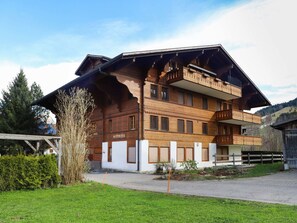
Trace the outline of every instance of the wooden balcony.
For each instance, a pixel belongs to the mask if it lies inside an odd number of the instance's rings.
[[[256,146],[260,146],[262,145],[262,141],[261,137],[250,136],[236,135],[220,135],[216,136],[216,141],[218,145],[243,145],[252,146],[252,145]]]
[[[192,91],[200,93],[225,100],[229,100],[239,98],[243,95],[242,94],[241,87],[236,86],[209,75],[200,71],[191,69],[191,68],[184,67],[181,69],[172,71],[167,73],[167,83],[174,86]]]
[[[257,115],[256,115],[241,111],[232,109],[229,110],[217,111],[215,115],[216,115],[216,120],[219,122],[227,123],[231,124],[240,125],[257,124],[261,124],[261,117]]]

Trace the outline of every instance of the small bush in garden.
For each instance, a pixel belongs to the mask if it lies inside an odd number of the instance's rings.
[[[181,167],[186,171],[197,171],[198,169],[198,162],[197,162],[194,160],[188,160],[183,162],[182,161]]]
[[[0,156],[0,191],[4,191],[26,189],[33,189],[51,187],[56,187],[61,182],[60,177],[58,174],[58,170],[55,157],[47,155],[45,156],[26,156],[21,155],[17,156]]]

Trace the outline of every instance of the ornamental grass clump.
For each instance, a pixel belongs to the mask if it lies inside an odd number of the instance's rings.
[[[76,88],[72,88],[67,94],[65,91],[59,91],[58,93],[57,100],[55,106],[57,110],[58,124],[58,130],[59,134],[62,138],[62,156],[61,160],[62,168],[62,178],[64,184],[69,184],[84,180],[83,179],[83,173],[84,173],[87,156],[87,140],[89,135],[90,123],[90,117],[93,111],[95,106],[94,101],[90,93],[85,89]]]

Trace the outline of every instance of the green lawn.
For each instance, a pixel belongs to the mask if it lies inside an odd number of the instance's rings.
[[[268,222],[296,222],[297,216],[297,206],[291,206],[221,199],[182,196],[120,189],[105,185],[103,188],[101,184],[95,183],[86,183],[83,184],[52,189],[29,191],[22,191],[6,192],[0,193],[0,222],[108,222],[199,222],[203,223],[214,222],[224,223],[239,222],[257,222],[261,223]]]

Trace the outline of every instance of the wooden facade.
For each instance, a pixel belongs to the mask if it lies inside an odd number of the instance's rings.
[[[133,155],[129,151],[137,147],[139,142],[145,140],[149,141],[149,163],[161,161],[170,161],[172,141],[176,143],[177,160],[189,159],[185,157],[197,157],[194,153],[194,143],[198,141],[202,145],[200,157],[202,161],[210,161],[209,144],[217,144],[218,151],[224,155],[228,150],[228,146],[253,145],[261,145],[261,138],[250,136],[241,136],[241,125],[252,123],[260,124],[260,117],[245,112],[242,110],[271,104],[229,55],[221,45],[209,46],[123,53],[112,59],[100,56],[88,55],[76,72],[80,77],[61,88],[66,90],[74,86],[85,87],[93,94],[97,107],[92,116],[92,136],[89,141],[90,159],[96,161],[102,161],[102,145],[111,145],[115,142],[126,142],[127,155],[127,163]],[[53,105],[55,98],[56,92],[52,92],[36,103],[54,111]],[[111,154],[112,148],[108,148]]]

